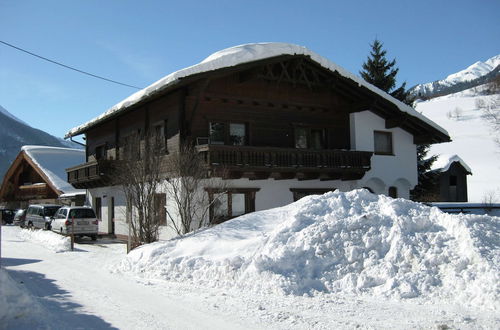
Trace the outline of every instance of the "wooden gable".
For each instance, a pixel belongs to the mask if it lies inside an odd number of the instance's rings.
[[[56,199],[62,192],[57,189],[41,169],[27,155],[24,151],[21,151],[8,169],[4,177],[0,191],[0,200],[5,201],[26,201],[32,199]]]

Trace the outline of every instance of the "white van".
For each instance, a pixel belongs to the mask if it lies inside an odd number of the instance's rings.
[[[25,224],[30,228],[34,227],[43,229],[50,230],[51,224],[52,219],[57,210],[61,207],[60,205],[42,204],[29,205],[26,213]]]
[[[89,207],[81,206],[75,206],[71,207],[61,207],[56,213],[52,222],[52,230],[59,233],[67,235],[71,234],[73,227],[74,235],[80,237],[87,236],[92,238],[92,240],[96,240],[98,232],[98,220],[93,209]],[[74,225],[72,226],[72,221],[74,221]]]

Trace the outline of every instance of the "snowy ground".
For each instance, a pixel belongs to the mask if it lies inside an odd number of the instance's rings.
[[[482,113],[477,104],[478,100],[486,105],[497,104],[496,111],[500,111],[499,106],[500,94],[479,96],[475,88],[418,103],[416,109],[441,126],[447,129],[453,142],[432,145],[429,155],[436,154],[457,154],[471,167],[473,175],[468,177],[468,193],[470,202],[483,202],[486,194],[496,193],[496,202],[500,202],[500,147],[495,145],[493,132],[491,126],[481,117]]]
[[[499,219],[485,216],[450,216],[405,200],[397,200],[358,191],[349,193],[335,193],[307,198],[287,207],[254,213],[181,239],[144,246],[125,256],[125,246],[107,241],[81,242],[72,253],[57,234],[41,231],[33,233],[11,226],[2,226],[2,268],[0,275],[0,328],[17,329],[33,328],[48,329],[86,328],[155,329],[239,329],[430,328],[491,329],[500,327],[500,317],[498,309]]]

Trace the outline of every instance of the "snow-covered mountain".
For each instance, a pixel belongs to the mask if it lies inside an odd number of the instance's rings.
[[[491,81],[496,77],[500,75],[500,55],[497,55],[483,62],[478,61],[467,68],[456,73],[450,75],[444,79],[428,83],[417,85],[410,89],[411,94],[418,98],[426,99],[458,92],[477,86],[482,85]]]
[[[21,149],[22,145],[37,145],[61,147],[81,148],[82,147],[69,141],[64,141],[41,130],[32,127],[20,119],[10,113],[4,108],[0,106],[0,181],[2,180],[5,173]]]

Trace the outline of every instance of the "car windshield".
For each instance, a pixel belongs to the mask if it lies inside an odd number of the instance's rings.
[[[45,207],[44,210],[44,216],[46,216],[50,217],[54,216],[54,215],[60,207]]]
[[[91,209],[72,209],[69,214],[69,218],[95,218],[95,214],[93,210]]]

